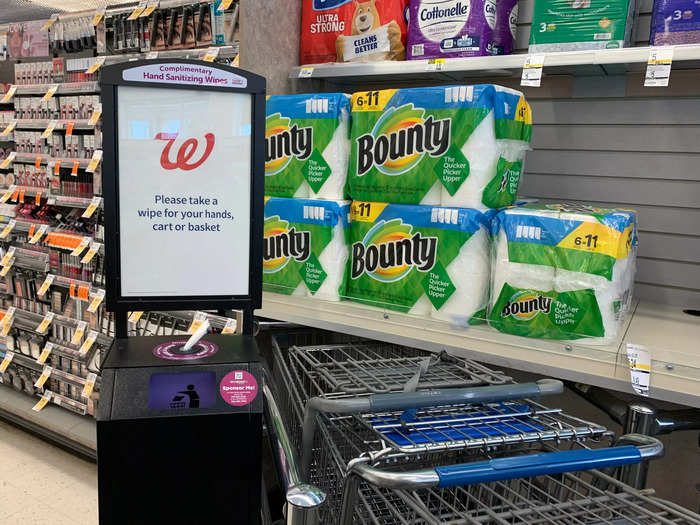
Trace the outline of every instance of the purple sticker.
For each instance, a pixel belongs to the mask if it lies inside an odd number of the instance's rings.
[[[258,388],[258,384],[254,376],[246,371],[240,370],[236,370],[225,375],[220,384],[219,392],[221,396],[227,404],[234,406],[242,406],[250,404],[257,396]]]
[[[160,344],[153,349],[153,354],[157,357],[170,360],[193,360],[211,356],[217,353],[219,349],[218,346],[213,343],[205,341],[200,341],[193,347],[192,352],[184,353],[181,351],[187,341],[173,341]]]

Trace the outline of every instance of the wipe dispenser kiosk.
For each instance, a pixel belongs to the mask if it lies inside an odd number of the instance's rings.
[[[212,523],[259,523],[261,502],[262,372],[259,355],[252,333],[253,310],[261,304],[261,254],[264,166],[265,79],[242,70],[205,62],[182,60],[147,60],[105,66],[101,73],[104,140],[103,179],[106,233],[107,309],[114,312],[116,339],[102,366],[102,385],[97,421],[99,520],[100,525],[155,523],[198,525]],[[183,336],[128,336],[141,311],[199,310],[190,329],[194,332]],[[235,334],[210,334],[206,310],[239,317]]]

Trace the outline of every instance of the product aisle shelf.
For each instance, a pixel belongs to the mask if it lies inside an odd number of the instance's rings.
[[[77,245],[84,237],[89,237],[100,244],[99,250],[95,253],[104,256],[104,249],[103,240],[97,239],[93,236],[85,235],[55,228],[48,227],[44,236],[40,242],[46,242],[47,236],[53,233],[56,234],[69,235],[74,237]],[[28,221],[7,216],[0,215],[0,224],[7,223],[12,219],[16,220],[16,228],[18,232],[27,233],[30,231],[32,225],[34,225],[37,229],[44,225],[41,223]],[[71,252],[73,248],[53,244],[49,242],[48,245],[55,248],[63,249]],[[80,283],[84,281],[76,281]],[[84,252],[80,255],[84,255],[85,251]]]
[[[0,384],[0,418],[5,419],[36,433],[47,439],[72,449],[90,458],[96,459],[96,424],[94,418],[75,414],[51,403],[38,413],[32,410],[38,397],[31,397],[22,392],[15,391],[12,387]]]
[[[57,157],[53,157],[49,155],[37,153],[17,153],[13,162],[28,163],[34,164],[37,157],[41,157],[41,163],[46,165],[60,161],[62,167],[68,168],[72,166],[75,161],[79,161],[79,169],[85,169],[89,165],[91,158],[79,158]]]
[[[74,125],[73,130],[93,130],[96,126],[90,123],[89,119],[18,119],[15,129],[21,130],[25,129],[40,130],[45,130],[51,120],[56,120],[57,124],[53,131],[65,131],[66,125],[72,122]]]
[[[432,351],[444,351],[499,366],[527,371],[626,392],[632,392],[626,353],[626,343],[641,344],[649,349],[652,361],[650,397],[700,408],[700,354],[697,350],[700,339],[700,326],[695,318],[683,313],[679,308],[642,302],[634,306],[615,344],[609,345],[587,345],[583,342],[566,342],[526,338],[501,333],[484,326],[474,326],[466,329],[454,327],[446,323],[346,301],[334,303],[311,298],[287,296],[264,292],[262,309],[255,312],[258,316],[410,346]]]
[[[85,387],[86,379],[64,371],[60,370],[54,368],[50,376],[55,376],[59,378],[63,381],[80,388]],[[12,362],[22,366],[33,370],[37,372],[42,372],[45,365],[39,363],[31,357],[15,352],[14,357]],[[61,352],[59,346],[55,345],[51,353],[54,353],[71,358],[75,357],[65,352]],[[0,359],[3,359],[5,355],[5,350],[0,349]],[[96,385],[99,385],[101,379],[98,375]]]
[[[436,65],[425,60],[337,63],[302,66],[293,68],[289,78],[300,78],[302,68],[307,68],[303,78],[320,79],[332,79],[337,82],[351,82],[365,80],[416,80],[422,77],[446,81],[455,80],[472,77],[503,77],[520,76],[527,54],[514,54],[510,55],[458,58],[446,59],[440,66],[440,71],[435,70]],[[581,51],[543,53],[545,56],[543,74],[566,74],[578,76],[601,76],[644,70],[649,57],[650,47],[632,47],[628,48]],[[700,44],[674,46],[673,69],[700,69]],[[313,68],[309,75],[308,68]]]
[[[99,83],[94,80],[89,82],[78,82],[58,83],[58,88],[54,95],[89,94],[99,93]],[[14,96],[23,95],[42,95],[46,94],[52,84],[36,84],[16,85],[17,88]]]
[[[25,191],[25,196],[36,196],[37,192],[41,191],[43,197],[50,201],[49,204],[54,204],[58,206],[62,206],[76,208],[86,208],[91,204],[92,199],[88,198],[58,195],[52,193],[50,188],[41,188],[29,186],[15,186],[16,189]],[[0,188],[0,194],[1,194],[8,190],[8,187]],[[103,209],[103,203],[101,200],[98,209]]]
[[[172,50],[155,51],[157,59],[171,59],[175,58],[186,59],[199,59],[209,48],[206,47],[202,48],[196,48]],[[106,55],[105,65],[109,65],[148,58],[148,53],[124,53],[126,54]],[[226,59],[233,59],[238,53],[238,46],[224,45],[226,46],[215,46],[218,50],[217,58]]]

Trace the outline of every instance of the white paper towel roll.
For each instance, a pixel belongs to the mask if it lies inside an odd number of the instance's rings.
[[[309,194],[311,198],[315,198],[327,200],[339,200],[344,198],[350,149],[349,128],[350,118],[349,111],[343,107],[340,112],[338,126],[335,131],[331,140],[322,153],[323,157],[330,167],[331,174],[316,194],[309,186]],[[308,187],[308,183],[304,184]]]
[[[318,258],[321,265],[327,276],[322,284],[312,297],[332,301],[341,301],[341,296],[339,292],[339,288],[343,282],[346,272],[347,263],[349,252],[345,237],[345,228],[343,220],[339,220],[333,229],[333,235],[332,239],[322,252]],[[339,206],[347,206],[350,201],[337,201]]]

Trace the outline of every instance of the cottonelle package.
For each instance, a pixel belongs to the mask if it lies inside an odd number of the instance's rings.
[[[351,149],[348,171],[349,193],[354,200],[463,207],[483,210],[510,205],[514,200],[531,134],[532,120],[530,107],[520,92],[492,85],[478,85],[385,90],[355,93],[352,97]]]
[[[700,43],[700,3],[696,0],[655,0],[653,6],[649,45],[652,46]]]
[[[503,332],[530,337],[565,340],[585,339],[585,343],[609,343],[614,341],[631,301],[636,257],[636,217],[633,211],[579,206],[529,204],[518,208],[509,208],[498,213],[492,222],[493,248],[492,281],[489,320],[491,326]]]
[[[263,290],[289,295],[310,296],[338,302],[346,293],[346,274],[348,254],[347,239],[349,224],[349,201],[328,201],[305,199],[267,198],[265,205],[263,252]]]
[[[530,37],[529,53],[557,51],[568,51],[619,48],[629,45],[636,6],[636,0],[535,0]]]
[[[503,55],[512,54],[515,44],[518,16],[518,0],[497,0],[496,3],[497,14],[496,19],[496,26],[493,32],[493,37],[492,54],[497,55]]]
[[[353,201],[351,208],[350,254],[348,284],[348,295],[351,299],[375,306],[448,321],[454,324],[467,325],[471,319],[484,319],[487,300],[490,269],[489,240],[486,216],[477,210]]]
[[[267,101],[266,136],[265,195],[281,197],[316,198],[338,200],[344,198],[349,150],[349,120],[350,114],[349,97],[344,94],[315,94],[311,95],[294,95],[270,96]]]

